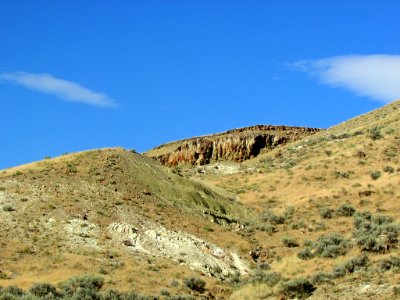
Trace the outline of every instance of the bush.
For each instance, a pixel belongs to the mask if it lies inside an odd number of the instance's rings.
[[[359,256],[352,258],[345,263],[344,266],[348,273],[352,273],[359,270],[360,269],[367,266],[368,262],[368,258],[366,255],[362,255],[360,256]]]
[[[366,267],[368,263],[368,257],[364,255],[363,255],[356,257],[352,258],[343,264],[339,265],[334,268],[332,276],[335,278],[337,278],[345,276],[346,274],[353,273],[361,269]]]
[[[319,237],[315,244],[315,254],[323,257],[330,258],[334,258],[338,256],[346,254],[348,249],[348,241],[341,235],[337,233],[331,233],[326,235]]]
[[[304,278],[297,278],[288,281],[282,284],[282,293],[286,296],[290,298],[298,298],[303,299],[310,296],[315,290],[316,288],[310,281]]]
[[[389,166],[385,166],[383,169],[384,172],[390,173],[394,173],[395,171],[395,169],[393,167]]]
[[[103,294],[102,300],[122,300],[126,299],[125,295],[123,295],[117,291],[113,289],[107,289]],[[135,299],[137,298],[132,298]]]
[[[333,218],[332,217],[332,213],[333,215],[334,210],[330,208],[323,208],[320,210],[320,214],[322,218],[327,219]]]
[[[400,227],[396,224],[392,224],[393,220],[391,217],[383,215],[372,215],[369,211],[361,214],[357,214],[354,219],[354,224],[356,228],[354,235],[356,239],[356,242],[362,251],[377,252],[383,253],[390,249],[395,247],[398,242],[398,238],[400,233]]]
[[[387,271],[393,269],[397,268],[396,269],[400,268],[400,257],[394,256],[390,256],[389,258],[383,259],[378,261],[378,269],[382,271]]]
[[[100,299],[101,295],[97,293],[102,288],[104,281],[102,277],[91,275],[87,275],[85,276],[80,276],[71,278],[65,282],[64,281],[61,285],[62,290],[68,295],[78,299],[84,299],[90,297],[89,299]]]
[[[258,269],[265,271],[270,270],[270,268],[271,268],[269,263],[262,263],[258,265]]]
[[[54,286],[48,283],[36,283],[30,288],[29,292],[33,295],[44,298],[56,298],[61,296]]]
[[[275,227],[271,224],[261,224],[257,226],[257,228],[258,230],[266,232],[271,235],[272,234],[277,231]]]
[[[393,218],[389,217],[391,216],[376,214],[378,215],[373,215],[371,216],[371,220],[372,224],[378,225],[382,225],[391,223],[393,222]]]
[[[352,205],[348,204],[343,204],[336,210],[335,215],[337,216],[348,217],[353,216],[356,210],[355,209]]]
[[[282,243],[283,241],[284,246],[291,248],[296,247],[300,246],[299,245],[294,238],[287,236],[282,238]]]
[[[381,172],[379,171],[373,171],[369,173],[371,174],[370,175],[373,180],[376,180],[381,177]]]
[[[320,283],[327,282],[331,281],[333,279],[333,275],[331,273],[323,272],[316,272],[318,273],[314,274],[311,280],[312,283],[316,284]]]
[[[196,291],[201,293],[204,292],[206,283],[205,282],[205,281],[200,278],[197,278],[191,277],[189,278],[185,278],[184,281],[185,286],[186,286],[191,289],[191,290]]]
[[[373,140],[377,140],[382,138],[383,136],[381,132],[379,126],[378,128],[377,126],[369,130],[369,137]]]
[[[10,205],[3,205],[3,211],[10,212],[15,211],[15,209]]]
[[[71,295],[71,299],[74,300],[102,300],[102,295],[97,291],[93,289],[87,288],[79,288],[72,294]]]
[[[363,211],[365,212],[358,212],[354,215],[353,219],[353,223],[357,230],[363,227],[366,223],[370,224],[372,217],[372,216],[371,212],[367,211]]]
[[[314,256],[310,248],[306,247],[308,248],[305,248],[299,251],[297,255],[298,257],[299,258],[303,260],[308,260],[313,258]]]
[[[280,273],[276,272],[264,272],[260,270],[256,270],[250,277],[247,282],[254,284],[255,283],[264,283],[268,285],[269,287],[273,287],[274,286],[281,281],[282,277]]]
[[[261,215],[261,220],[277,225],[277,224],[281,224],[285,223],[285,218],[284,216],[280,216],[276,215],[272,212],[271,211],[267,211]]]
[[[0,292],[0,295],[6,295],[6,294],[19,297],[23,296],[26,293],[23,290],[13,285],[3,288]]]

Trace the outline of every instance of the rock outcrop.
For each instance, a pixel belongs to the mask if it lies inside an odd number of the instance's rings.
[[[257,156],[262,151],[267,151],[281,145],[296,141],[302,138],[320,131],[320,129],[314,128],[283,126],[261,125],[247,127],[227,131],[223,133],[187,139],[162,145],[145,153],[148,156],[155,158],[165,165],[170,166],[176,166],[180,164],[203,165],[222,160],[226,160],[240,162]]]
[[[248,273],[249,269],[245,260],[241,258],[237,253],[225,250],[200,238],[181,231],[178,232],[169,230],[163,227],[150,222],[142,221],[134,226],[130,224],[122,223],[113,223],[108,226],[109,233],[111,234],[113,240],[123,244],[127,249],[136,253],[141,253],[152,256],[168,258],[179,264],[183,264],[208,276],[223,280],[230,276],[237,274],[243,275]]]

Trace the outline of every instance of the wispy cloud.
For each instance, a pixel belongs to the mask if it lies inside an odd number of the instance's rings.
[[[372,99],[387,103],[400,98],[400,55],[350,55],[348,56],[340,56],[317,60],[305,61],[300,61],[294,64],[299,69],[316,76],[320,79],[322,83],[335,87],[345,88],[354,92],[358,95],[368,97]]]
[[[58,78],[55,77],[49,74],[42,74],[19,72],[14,72],[10,73],[0,73],[0,79],[12,83],[37,91],[55,96],[63,100],[82,103],[95,106],[104,107],[113,107],[117,105],[114,100],[104,93],[97,92],[93,91],[74,82]]]

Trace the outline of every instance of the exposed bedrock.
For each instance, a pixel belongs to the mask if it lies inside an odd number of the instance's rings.
[[[319,131],[321,129],[313,128],[282,126],[271,126],[260,125],[237,129],[218,134],[188,139],[167,144],[157,147],[146,154],[155,158],[165,165],[170,166],[175,166],[183,163],[194,165],[203,165],[222,160],[227,160],[239,162],[256,157],[262,151],[266,151],[271,150],[278,146],[293,142]]]

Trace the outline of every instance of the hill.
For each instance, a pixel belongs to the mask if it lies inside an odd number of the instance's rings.
[[[170,287],[171,280],[179,282],[189,276],[202,276],[210,288],[210,293],[223,294],[218,288],[211,290],[220,280],[237,273],[248,273],[248,264],[242,254],[248,250],[248,242],[237,233],[244,222],[251,222],[252,215],[233,199],[212,190],[174,173],[151,159],[122,149],[103,149],[67,155],[3,171],[0,176],[0,257],[0,285],[16,285],[26,288],[37,282],[57,283],[80,274],[104,274],[107,287],[116,287],[120,290],[130,290],[150,294],[158,293],[163,289],[169,288],[172,294],[187,293],[183,286]]]
[[[99,274],[105,278],[104,291],[108,288],[154,295],[163,299],[304,299],[393,299],[400,296],[400,267],[399,248],[400,223],[400,100],[386,106],[323,131],[290,127],[255,126],[163,145],[146,153],[154,159],[122,149],[102,149],[67,155],[3,171],[0,175],[0,256],[0,286],[15,285],[28,289],[35,281],[56,284],[80,274]]]
[[[400,192],[398,188],[400,181],[400,100],[391,104],[295,142],[261,155],[254,159],[243,162],[236,172],[226,173],[217,163],[201,171],[191,172],[192,176],[237,194],[241,202],[257,210],[266,224],[274,227],[269,238],[254,233],[253,247],[259,255],[257,262],[269,262],[272,272],[277,272],[285,278],[307,277],[319,287],[315,293],[315,299],[357,299],[373,297],[380,299],[390,299],[397,290],[399,276],[393,263],[398,257],[398,245],[400,210]],[[259,293],[275,293],[260,279]],[[244,287],[244,295],[257,289]],[[321,248],[325,242],[326,252]]]

